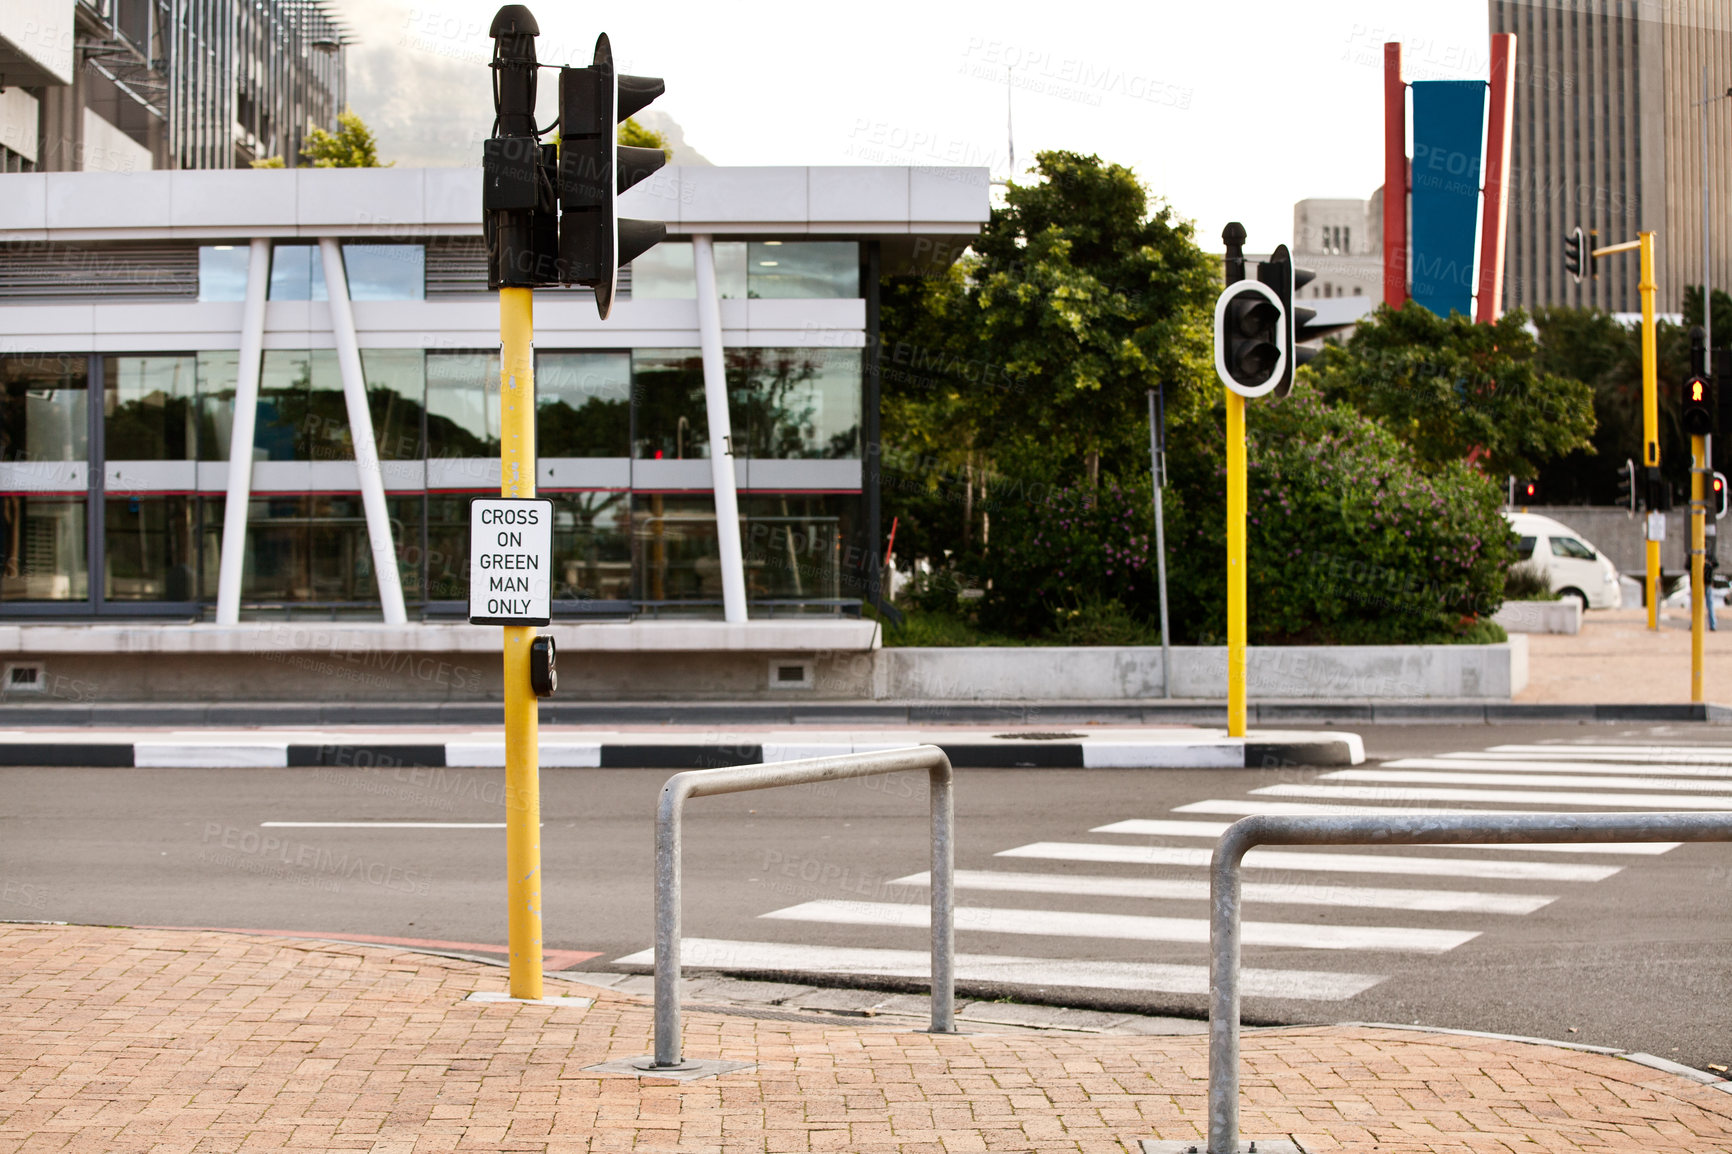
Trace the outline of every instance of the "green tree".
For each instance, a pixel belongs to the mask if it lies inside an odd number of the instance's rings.
[[[345,108],[338,118],[338,131],[333,133],[318,127],[311,128],[300,155],[314,167],[329,168],[354,168],[391,167],[394,163],[382,164],[378,158],[376,142],[372,132],[352,109]],[[251,162],[254,168],[284,168],[283,157],[277,156]]]
[[[1326,399],[1349,404],[1382,422],[1394,435],[1411,445],[1418,459],[1432,468],[1463,459],[1480,463],[1493,477],[1531,475],[1541,464],[1590,445],[1594,426],[1593,390],[1580,379],[1545,370],[1525,313],[1515,309],[1493,324],[1477,324],[1457,313],[1446,319],[1415,305],[1397,311],[1381,305],[1346,344],[1328,346],[1305,371]]]
[[[673,151],[667,142],[664,134],[647,128],[633,118],[629,118],[618,127],[617,143],[629,147],[657,148],[661,150],[668,159],[672,159]]]

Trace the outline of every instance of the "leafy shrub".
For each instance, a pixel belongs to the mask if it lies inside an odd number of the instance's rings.
[[[1138,619],[1117,600],[1087,602],[1073,609],[1059,611],[1049,636],[1054,644],[1070,646],[1116,646],[1157,645],[1161,642],[1158,626]]]
[[[896,600],[912,608],[931,614],[956,612],[962,585],[954,570],[940,567],[924,572],[917,572],[908,583],[898,590]]]
[[[1449,462],[1424,471],[1409,449],[1375,421],[1344,405],[1330,405],[1301,382],[1285,400],[1249,403],[1249,631],[1252,644],[1476,642],[1494,634],[1475,625],[1502,603],[1504,578],[1516,539],[1501,515],[1499,488],[1465,463]],[[1158,621],[1151,498],[1147,484],[1103,484],[1097,489],[1059,487],[993,511],[991,546],[980,566],[991,587],[981,609],[981,624],[1010,633],[1033,636],[1079,606],[1116,602],[1141,623]],[[1166,492],[1169,593],[1175,643],[1220,643],[1225,635],[1225,512],[1224,413],[1218,411],[1169,452],[1173,482]]]
[[[1513,564],[1507,571],[1504,588],[1504,600],[1509,601],[1538,601],[1557,600],[1559,595],[1552,591],[1549,575],[1543,566],[1532,562]]]

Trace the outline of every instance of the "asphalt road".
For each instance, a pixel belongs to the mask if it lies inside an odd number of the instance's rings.
[[[502,829],[453,825],[505,820],[500,770],[0,769],[0,919],[264,929],[502,944],[506,940]],[[1389,1021],[1494,1031],[1640,1049],[1698,1066],[1732,1059],[1732,844],[1690,845],[1642,856],[1422,847],[1375,852],[1445,862],[1441,874],[1341,871],[1325,862],[1250,871],[1246,879],[1272,888],[1264,902],[1247,900],[1246,919],[1342,933],[1385,926],[1429,941],[1327,949],[1247,941],[1246,967],[1377,978],[1364,992],[1339,999],[1248,997],[1246,1018],[1260,1022]],[[927,868],[926,783],[919,774],[692,801],[686,818],[686,934],[692,938],[870,950],[925,950],[924,888],[890,883]],[[1172,812],[1191,803],[1241,804],[1266,787],[1333,786],[1313,768],[1234,771],[959,770],[957,867],[989,883],[1006,872],[1193,885],[1207,873],[1187,863],[1142,863],[1002,853],[1045,843],[1189,851],[1213,845],[1207,837],[1099,833],[1097,827],[1130,819],[1225,823],[1231,812]],[[667,770],[546,770],[542,782],[545,932],[549,949],[596,952],[582,968],[599,968],[651,946],[653,808]],[[1208,907],[1193,895],[1155,897],[988,889],[962,889],[959,906],[984,908],[977,927],[958,930],[961,952],[1124,964],[1206,965],[1207,944],[1183,938]],[[1506,744],[1732,743],[1707,726],[1363,727],[1370,769],[1387,760],[1479,751]],[[1068,987],[1060,981],[987,991],[1068,1003],[1202,1016],[1201,993]],[[1340,905],[1340,895],[1370,888],[1470,891],[1490,903],[1553,899],[1524,913]],[[1533,863],[1611,873],[1601,879],[1454,875],[1459,861]],[[266,826],[263,822],[437,822],[434,828]],[[1107,929],[1077,932],[1073,915],[1099,915]],[[818,914],[764,918],[795,906]]]

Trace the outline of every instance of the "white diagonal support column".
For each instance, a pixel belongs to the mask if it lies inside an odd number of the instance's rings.
[[[251,243],[228,458],[227,488],[219,568],[216,620],[218,624],[238,624],[245,556],[264,324],[269,282],[271,240],[257,237]]]
[[[747,618],[743,557],[727,389],[712,238],[706,234],[693,237],[697,305],[708,423],[725,621],[742,624]]]
[[[352,443],[369,536],[374,569],[382,605],[384,621],[388,624],[406,624],[406,613],[375,438],[366,396],[366,386],[339,242],[331,237],[320,238],[320,252],[327,289],[334,341],[342,380]]]

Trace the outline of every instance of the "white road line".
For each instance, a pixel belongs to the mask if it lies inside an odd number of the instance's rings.
[[[1596,882],[1615,875],[1622,867],[1567,863],[1421,857],[1395,853],[1361,854],[1320,851],[1255,849],[1245,855],[1244,866],[1255,869],[1464,877],[1528,880]],[[1207,848],[1119,845],[1089,843],[1039,842],[999,852],[994,856],[1207,868],[1213,852]]]
[[[1563,791],[1429,788],[1408,788],[1392,786],[1346,786],[1283,784],[1253,789],[1252,794],[1268,796],[1323,798],[1340,798],[1344,800],[1419,801],[1480,801],[1542,805],[1623,809],[1696,810],[1732,810],[1732,798],[1683,795],[1628,793],[1594,793]]]
[[[1209,991],[1208,966],[1094,961],[959,953],[954,960],[957,980],[1025,985],[1204,995]],[[848,948],[763,942],[684,938],[681,947],[683,967],[752,972],[812,972],[923,978],[930,977],[930,955],[925,951],[870,948]],[[1386,975],[1323,971],[1247,968],[1241,971],[1241,992],[1251,997],[1343,1002],[1386,980]],[[654,950],[645,950],[617,959],[615,965],[653,965]]]
[[[1606,744],[1590,745],[1537,745],[1507,744],[1492,747],[1484,752],[1489,755],[1507,754],[1561,756],[1607,757],[1633,761],[1649,761],[1676,758],[1699,763],[1714,762],[1732,765],[1732,744],[1647,746]]]
[[[1722,781],[1684,780],[1660,777],[1613,777],[1536,773],[1503,773],[1487,771],[1452,772],[1432,770],[1382,768],[1339,770],[1318,775],[1319,781],[1370,781],[1445,784],[1529,785],[1602,789],[1647,789],[1682,792],[1701,791],[1732,791],[1732,780]]]
[[[953,914],[958,931],[1057,937],[1077,937],[1204,944],[1209,941],[1210,919],[985,907],[957,907]],[[1477,937],[1479,932],[1405,927],[1322,925],[1244,920],[1240,925],[1244,945],[1333,950],[1381,950],[1437,954],[1445,952]],[[878,927],[921,928],[930,926],[930,911],[920,904],[817,900],[758,915],[767,919]]]
[[[1577,761],[1542,761],[1525,758],[1462,758],[1449,756],[1437,758],[1412,758],[1393,760],[1382,764],[1385,769],[1409,768],[1460,771],[1485,770],[1502,772],[1515,771],[1564,774],[1634,775],[1732,780],[1732,767],[1713,765],[1681,765],[1673,763],[1629,764],[1609,762]]]
[[[343,828],[366,829],[505,829],[507,824],[500,822],[365,821],[267,821],[260,823],[261,827],[270,828]]]
[[[1529,914],[1556,900],[1553,896],[1485,893],[1466,891],[1356,887],[1337,885],[1242,883],[1242,898],[1247,903],[1293,904],[1435,912],[1459,912],[1519,915]],[[1167,900],[1209,900],[1209,882],[1199,879],[1163,879],[965,870],[953,874],[957,889]],[[930,874],[922,872],[889,882],[897,886],[929,887]]]
[[[1432,814],[1474,812],[1507,812],[1395,808],[1374,806],[1331,806],[1298,802],[1289,803],[1227,800],[1194,803],[1181,809],[1206,806],[1219,807],[1194,811],[1249,815],[1254,814]],[[1533,843],[1529,844],[1465,843],[1427,848],[1495,850],[1505,852],[1556,852],[1656,856],[1679,846],[1676,842],[1585,843]],[[1218,838],[1228,827],[1228,823],[1129,819],[1092,829],[1093,833],[1151,836]]]

